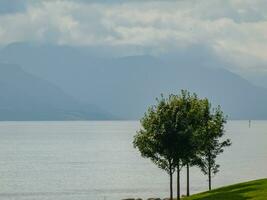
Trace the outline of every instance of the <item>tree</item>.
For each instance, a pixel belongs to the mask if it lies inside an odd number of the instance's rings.
[[[142,128],[137,133],[134,138],[134,147],[138,149],[143,157],[149,158],[160,168],[164,170],[169,174],[170,178],[170,199],[173,200],[173,174],[175,170],[176,164],[174,159],[175,157],[175,139],[174,124],[172,120],[172,110],[168,101],[168,99],[164,99],[162,95],[162,98],[157,100],[157,105],[150,107],[141,121]]]
[[[172,101],[176,106],[179,105],[179,112],[176,113],[180,116],[176,118],[176,124],[180,127],[175,133],[181,135],[176,139],[180,139],[182,141],[177,145],[177,149],[176,153],[180,156],[177,159],[177,199],[180,199],[180,172],[183,166],[186,166],[187,172],[187,197],[190,193],[189,178],[189,167],[195,165],[199,165],[200,161],[201,161],[198,155],[199,147],[198,143],[197,136],[202,129],[203,123],[203,119],[205,108],[204,106],[206,99],[200,99],[195,93],[191,94],[187,90],[182,90],[180,95],[174,97],[176,101]]]
[[[216,163],[216,159],[219,154],[223,153],[225,147],[227,147],[231,145],[231,143],[229,139],[228,139],[221,141],[221,139],[224,135],[224,124],[226,123],[226,119],[224,115],[219,106],[211,112],[210,104],[206,101],[206,108],[204,121],[205,125],[203,128],[200,143],[200,148],[202,160],[200,167],[202,171],[205,175],[208,175],[209,189],[210,191],[211,189],[211,178],[212,174],[214,175],[219,172],[219,168],[221,166]]]
[[[172,190],[173,174],[176,168],[177,172],[177,199],[180,199],[180,172],[183,166],[183,163],[191,153],[187,153],[191,151],[191,133],[195,123],[198,119],[198,112],[201,107],[195,94],[192,95],[183,89],[180,95],[171,95],[167,98],[161,97],[161,99],[157,99],[157,105],[150,107],[141,121],[142,129],[138,132],[134,139],[134,147],[138,148],[142,156],[150,159],[159,167],[167,171],[170,176],[170,198],[173,199],[173,188]]]

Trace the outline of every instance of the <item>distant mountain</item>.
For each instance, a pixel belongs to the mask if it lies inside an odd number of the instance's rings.
[[[44,80],[23,71],[19,66],[15,65],[0,63],[0,120],[59,120],[104,119],[108,119],[112,117],[95,106],[82,104],[67,94],[57,87]]]
[[[0,52],[0,59],[7,62],[20,64],[24,70],[49,81],[61,88],[67,93],[82,101],[91,103],[98,106],[122,119],[137,119],[141,117],[149,105],[155,103],[155,98],[162,94],[177,93],[182,89],[188,89],[193,92],[197,92],[200,96],[210,98],[212,103],[221,105],[226,114],[232,119],[267,119],[267,108],[264,103],[267,102],[267,90],[263,88],[257,87],[241,77],[221,68],[226,64],[212,55],[203,53],[200,49],[192,49],[200,54],[195,58],[187,57],[192,54],[184,52],[178,52],[169,59],[166,57],[154,57],[145,55],[116,58],[104,56],[99,53],[94,53],[93,48],[89,51],[84,48],[74,48],[66,46],[36,45],[21,43],[9,45]]]

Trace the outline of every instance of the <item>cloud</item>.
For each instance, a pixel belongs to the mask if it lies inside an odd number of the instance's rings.
[[[181,48],[187,48],[194,45],[205,46],[214,51],[217,55],[231,64],[238,67],[231,70],[238,71],[250,71],[257,72],[267,71],[267,45],[267,5],[265,0],[207,0],[203,1],[195,0],[173,0],[161,1],[157,0],[153,1],[149,0],[145,1],[137,0],[113,0],[99,1],[93,0],[89,1],[81,0],[54,0],[34,1],[28,0],[24,8],[18,12],[12,12],[0,16],[0,42],[3,44],[19,41],[30,41],[72,45],[76,46],[99,45],[107,45],[119,46],[137,45],[154,50],[152,53],[162,53]],[[12,8],[6,5],[7,10]]]

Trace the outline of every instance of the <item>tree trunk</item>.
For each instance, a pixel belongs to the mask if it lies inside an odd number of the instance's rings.
[[[169,168],[170,182],[170,200],[173,200],[173,174],[172,165],[170,161]]]
[[[190,187],[189,189],[190,185],[189,187],[189,180],[190,182],[189,177],[189,165],[188,162],[186,168],[187,166],[187,191],[186,196],[189,196],[190,194]]]
[[[211,173],[209,168],[209,192],[211,189]]]
[[[173,175],[171,171],[170,174],[170,200],[173,200]]]
[[[209,190],[211,190],[211,157],[209,154],[208,161],[208,176],[209,186]]]
[[[180,200],[180,167],[178,162],[177,169],[177,200]]]

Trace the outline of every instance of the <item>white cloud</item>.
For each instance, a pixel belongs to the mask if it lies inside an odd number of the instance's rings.
[[[0,16],[0,43],[7,44],[16,41],[34,41],[73,45],[126,45],[130,44],[139,45],[146,47],[153,47],[154,50],[167,51],[171,48],[183,48],[194,44],[207,46],[215,51],[221,57],[230,63],[234,63],[238,68],[233,70],[260,71],[267,71],[267,7],[266,0],[215,0],[145,1],[131,0],[109,1],[107,4],[100,1],[73,1],[69,0],[61,1],[29,1],[24,12],[6,14]]]

